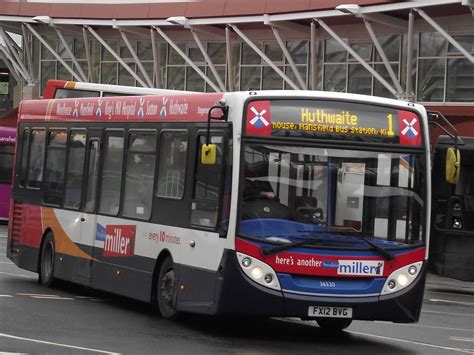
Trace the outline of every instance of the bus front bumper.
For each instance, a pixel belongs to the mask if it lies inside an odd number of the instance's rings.
[[[220,296],[216,304],[216,313],[221,314],[252,315],[279,317],[296,317],[304,319],[318,319],[309,315],[309,309],[316,306],[350,308],[352,313],[351,318],[355,320],[370,320],[389,321],[403,323],[410,323],[417,322],[420,314],[426,278],[426,266],[424,266],[416,280],[410,285],[404,289],[389,295],[385,295],[354,297],[350,295],[338,295],[318,296],[273,290],[259,285],[248,278],[238,265],[237,258],[234,251],[227,251],[222,261],[223,272],[218,282],[218,287]]]

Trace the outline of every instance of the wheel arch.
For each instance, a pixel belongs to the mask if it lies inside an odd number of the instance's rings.
[[[157,299],[156,294],[156,290],[158,278],[161,266],[166,258],[169,257],[173,258],[171,252],[167,249],[163,249],[159,254],[156,260],[155,265],[153,272],[152,279],[152,285],[151,290],[150,301],[154,308],[156,305]]]

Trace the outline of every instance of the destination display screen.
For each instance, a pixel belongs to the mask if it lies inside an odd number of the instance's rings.
[[[312,100],[260,100],[251,102],[247,105],[245,128],[245,135],[270,136],[339,139],[372,142],[383,142],[395,144],[421,146],[422,140],[420,119],[416,113],[394,108],[348,102]]]

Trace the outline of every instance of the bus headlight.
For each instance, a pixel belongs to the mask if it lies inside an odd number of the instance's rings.
[[[247,268],[248,267],[251,265],[251,259],[248,257],[246,257],[242,259],[242,265]]]
[[[253,281],[263,286],[276,290],[282,290],[275,272],[269,265],[265,263],[260,260],[245,254],[237,252],[237,256],[239,264],[241,268],[248,277]]]
[[[419,272],[421,269],[423,262],[418,262],[411,264],[407,265],[391,273],[387,279],[381,292],[381,295],[384,295],[396,292],[401,290],[412,284],[419,274]]]
[[[262,277],[263,273],[262,267],[256,266],[252,268],[251,273],[252,277],[255,279],[260,279]]]

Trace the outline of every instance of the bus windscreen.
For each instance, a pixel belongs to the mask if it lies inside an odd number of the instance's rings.
[[[416,146],[421,146],[422,141],[421,134],[420,119],[416,113],[410,111],[384,106],[371,105],[345,101],[331,101],[296,99],[283,100],[277,99],[273,100],[261,100],[248,103],[246,113],[245,131],[247,135],[310,138],[318,138],[407,145]]]

